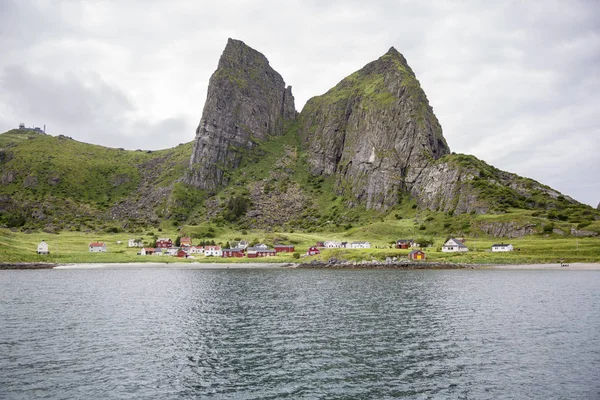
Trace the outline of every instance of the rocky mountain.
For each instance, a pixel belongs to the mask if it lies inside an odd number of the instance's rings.
[[[286,123],[294,120],[296,116],[291,86],[285,87],[283,78],[270,65],[265,56],[238,40],[229,39],[219,62],[217,69],[210,78],[208,92],[201,120],[196,132],[196,137],[186,181],[198,188],[214,191],[228,182],[227,171],[238,167],[244,152],[254,147],[256,143],[281,134]]]
[[[21,230],[44,229],[50,232],[65,230],[137,230],[166,223],[172,226],[212,224],[237,229],[344,230],[379,222],[411,218],[421,232],[435,234],[467,232],[467,228],[488,235],[516,236],[534,233],[564,234],[576,226],[575,234],[600,232],[600,212],[533,180],[502,171],[470,155],[451,153],[433,109],[406,59],[394,48],[349,76],[322,95],[311,98],[298,115],[290,88],[271,66],[265,56],[240,41],[229,39],[208,87],[207,99],[194,141],[172,149],[152,151],[113,149],[81,143],[64,136],[56,137],[18,129],[0,135],[0,225]]]
[[[400,53],[392,47],[386,54],[343,80],[325,94],[309,100],[300,115],[300,136],[305,144],[312,173],[318,175],[336,175],[336,191],[341,194],[351,193],[357,203],[364,203],[367,208],[389,208],[397,203],[403,192],[410,191],[421,171],[436,160],[451,152],[442,134],[442,129],[414,73]]]

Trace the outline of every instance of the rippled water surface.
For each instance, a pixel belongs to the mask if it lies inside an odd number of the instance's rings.
[[[39,271],[0,271],[0,399],[177,399],[200,398],[233,399],[393,399],[397,398],[534,399],[600,399],[600,271],[381,271],[263,270],[43,270]]]

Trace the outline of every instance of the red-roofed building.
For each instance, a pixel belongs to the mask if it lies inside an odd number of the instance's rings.
[[[185,247],[183,246],[187,247],[192,245],[192,241],[190,237],[182,237],[180,240],[180,246]]]
[[[172,240],[168,238],[158,238],[156,242],[156,247],[161,248],[169,248],[173,246]]]
[[[229,258],[233,257],[238,258],[244,257],[244,250],[237,248],[235,249],[223,249],[222,252],[222,257],[225,258]]]
[[[284,252],[294,252],[295,250],[295,249],[294,245],[276,245],[275,244],[274,249],[277,253]]]
[[[107,251],[105,243],[101,242],[93,242],[89,244],[89,252],[105,252]]]
[[[316,247],[310,247],[307,252],[306,254],[309,256],[317,255],[320,254],[320,250]]]

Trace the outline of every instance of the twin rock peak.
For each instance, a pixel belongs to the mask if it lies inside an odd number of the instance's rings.
[[[368,208],[387,209],[397,204],[403,195],[410,195],[422,208],[450,212],[487,212],[489,204],[475,195],[470,181],[477,175],[477,171],[462,168],[451,162],[443,162],[450,150],[442,134],[442,129],[414,73],[403,56],[393,47],[385,54],[344,79],[324,94],[310,99],[300,113],[296,112],[291,88],[270,65],[266,57],[239,40],[229,39],[215,71],[211,77],[201,120],[198,126],[186,182],[211,193],[228,184],[228,172],[239,167],[244,154],[258,144],[285,133],[292,127],[297,130],[311,174],[315,176],[333,176],[335,193],[347,197],[349,206],[362,205]]]

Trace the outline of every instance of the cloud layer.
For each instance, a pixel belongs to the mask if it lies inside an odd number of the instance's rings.
[[[36,0],[32,1],[3,0],[0,4],[0,124],[0,132],[24,123],[29,126],[46,124],[50,134],[64,134],[82,141],[114,147],[151,149],[166,148],[192,140],[203,106],[208,82],[228,37],[240,39],[266,55],[273,66],[293,88],[299,110],[310,97],[321,94],[349,74],[385,53],[391,45],[403,53],[424,87],[452,150],[474,155],[502,169],[534,178],[594,207],[600,200],[600,184],[594,175],[600,166],[600,126],[594,113],[600,108],[600,5],[591,1],[533,1],[523,2],[435,1],[417,2],[384,0],[365,2],[352,0],[323,2],[292,0],[284,4],[273,0],[201,2],[179,0],[134,2]]]

